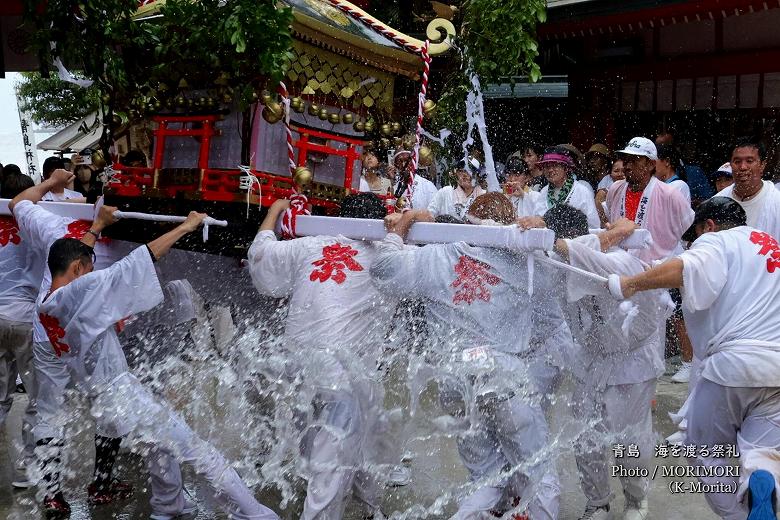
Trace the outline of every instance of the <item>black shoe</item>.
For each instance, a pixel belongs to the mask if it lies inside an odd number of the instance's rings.
[[[55,496],[48,496],[44,499],[43,504],[44,515],[47,520],[58,520],[67,518],[70,516],[71,510],[70,506],[60,491]]]

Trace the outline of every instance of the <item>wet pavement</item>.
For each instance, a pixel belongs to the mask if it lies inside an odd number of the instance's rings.
[[[86,485],[90,480],[94,454],[92,431],[88,428],[79,428],[81,432],[69,441],[68,453],[71,458],[69,466],[72,470],[66,479],[67,495],[73,509],[72,520],[137,519],[148,518],[150,513],[145,469],[139,459],[131,454],[120,454],[116,475],[134,484],[137,493],[133,498],[115,505],[92,507],[86,501]],[[444,440],[436,443],[435,449],[411,441],[404,450],[413,453],[411,465],[412,483],[405,487],[386,489],[383,501],[383,510],[388,515],[393,512],[407,510],[417,503],[429,508],[446,484],[464,483],[467,479],[466,473],[459,461],[453,440]],[[13,478],[13,462],[18,448],[21,414],[27,397],[18,393],[11,414],[4,428],[0,431],[0,517],[15,520],[37,519],[43,517],[36,507],[35,490],[12,490],[10,483]],[[702,496],[694,494],[671,495],[668,489],[671,478],[661,477],[661,470],[652,482],[649,497],[651,519],[704,519],[713,517]],[[674,431],[666,412],[677,410],[687,394],[687,385],[673,384],[668,380],[673,368],[670,364],[669,372],[659,383],[657,391],[657,409],[654,415],[654,427],[659,440]],[[585,500],[580,490],[573,458],[565,455],[558,465],[562,483],[563,495],[560,519],[573,520],[578,518],[584,507]],[[199,504],[198,514],[183,518],[202,519],[224,519],[226,515],[216,512],[207,487],[185,467],[184,472],[187,491]],[[279,512],[280,496],[273,492],[259,491],[257,495],[259,500]],[[611,505],[619,518],[623,505],[618,479],[614,477],[612,485],[616,498]],[[303,504],[298,500],[279,514],[285,519],[298,518]],[[430,518],[445,518],[454,511],[454,503],[443,501],[439,514],[430,514]],[[655,465],[684,464],[684,460],[656,459]],[[350,505],[345,516],[349,520],[360,518],[360,514]],[[550,430],[557,431],[554,418]],[[389,399],[394,399],[390,390]]]

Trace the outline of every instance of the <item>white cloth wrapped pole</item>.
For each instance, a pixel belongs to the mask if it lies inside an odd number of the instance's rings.
[[[523,231],[516,226],[481,226],[477,225],[419,222],[412,225],[406,240],[409,243],[421,244],[438,243],[465,242],[473,246],[490,247],[519,251],[548,250],[552,249],[554,241],[554,233],[547,229],[534,229]],[[383,220],[299,215],[296,219],[296,236],[343,236],[350,239],[376,241],[384,239],[387,234]],[[279,221],[277,223],[277,233],[281,229]]]
[[[150,214],[135,212],[115,211],[114,216],[119,219],[132,219],[152,221],[163,222],[173,222],[180,223],[185,221],[187,217],[183,216],[177,216]],[[211,217],[206,217],[203,221],[203,240],[204,242],[208,240],[208,228],[213,225],[216,226],[225,227],[228,225],[227,221],[214,219]]]
[[[576,274],[604,284],[616,298],[623,299],[622,294],[616,294],[612,286],[614,282],[612,280],[615,278],[620,279],[616,275],[612,275],[608,278],[590,272],[576,267],[564,262],[557,261],[542,254],[535,254],[534,257],[542,262],[560,269],[569,271]],[[620,311],[625,315],[621,328],[624,335],[627,336],[635,318],[639,315],[639,309],[637,305],[626,299],[619,306]]]

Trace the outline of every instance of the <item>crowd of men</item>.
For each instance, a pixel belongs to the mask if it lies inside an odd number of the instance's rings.
[[[548,418],[554,395],[570,391],[570,415],[583,426],[572,443],[586,504],[580,519],[612,519],[609,461],[611,443],[638,446],[635,472],[621,476],[625,520],[649,519],[647,467],[654,452],[651,407],[658,377],[664,372],[665,323],[677,303],[694,351],[690,396],[680,413],[685,445],[737,445],[741,464],[739,493],[728,493],[727,459],[701,450],[691,455],[690,464],[703,467],[709,505],[722,519],[774,519],[780,466],[780,337],[777,269],[780,265],[780,192],[762,177],[766,159],[761,145],[748,140],[735,143],[728,161],[734,183],[691,209],[691,197],[700,193],[676,179],[679,162],[673,151],[637,136],[609,161],[607,149],[596,146],[583,161],[567,146],[550,147],[534,162],[525,150],[506,161],[503,194],[480,187],[480,162],[469,158],[454,169],[455,185],[436,190],[423,176],[415,175],[407,211],[388,214],[384,201],[371,191],[384,194],[391,184],[369,174],[363,176],[369,192],[346,196],[339,211],[342,217],[384,220],[388,236],[376,242],[321,235],[280,241],[274,231],[290,201],[278,200],[269,209],[248,254],[248,269],[258,294],[288,300],[280,348],[292,351],[281,376],[300,386],[308,407],[298,456],[306,459],[306,491],[302,519],[342,519],[350,495],[358,500],[367,517],[380,519],[383,479],[375,469],[387,450],[381,357],[397,308],[414,300],[424,311],[425,334],[421,347],[459,455],[473,485],[458,499],[456,519],[509,518],[539,520],[559,518],[561,487],[550,447]],[[67,517],[71,509],[61,482],[63,451],[69,448],[63,430],[64,390],[71,387],[88,399],[96,428],[94,481],[87,487],[91,502],[98,505],[129,498],[133,488],[113,477],[113,466],[122,438],[146,460],[151,481],[151,519],[170,519],[195,512],[195,506],[184,494],[180,464],[187,463],[214,489],[216,503],[234,518],[273,519],[278,515],[259,503],[226,458],[212,444],[198,436],[166,401],[150,391],[128,365],[116,325],[130,315],[145,315],[167,300],[156,266],[181,237],[196,230],[207,215],[192,212],[183,224],[112,262],[101,251],[101,232],[115,221],[115,208],[103,206],[87,228],[45,210],[36,203],[73,182],[73,173],[57,168],[38,186],[23,175],[4,176],[0,190],[14,216],[0,219],[0,333],[3,338],[0,388],[10,388],[18,370],[30,395],[23,425],[24,446],[14,487],[39,487],[43,511],[50,517]],[[415,247],[404,242],[416,221],[547,228],[555,234],[554,248],[543,255],[494,247],[475,247],[443,235],[441,243]],[[641,227],[653,238],[647,248],[625,250],[620,245]],[[585,161],[604,176],[590,181],[579,178]],[[410,152],[398,151],[396,165],[404,173]],[[0,425],[10,410],[10,393],[4,396]]]

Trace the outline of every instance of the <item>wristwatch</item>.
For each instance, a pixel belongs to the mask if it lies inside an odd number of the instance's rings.
[[[96,239],[100,239],[100,232],[97,232],[91,229],[89,229],[88,232],[89,233],[93,235]]]

